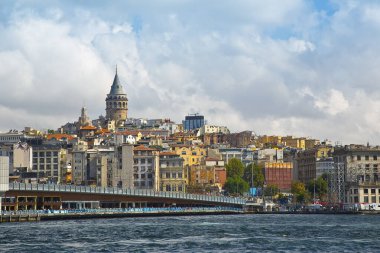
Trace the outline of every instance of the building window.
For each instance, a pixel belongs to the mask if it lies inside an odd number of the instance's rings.
[[[377,160],[377,155],[374,155],[373,158],[373,160]]]
[[[354,194],[358,194],[358,189],[354,189],[353,192]]]
[[[368,194],[368,189],[364,189],[364,194]]]
[[[357,160],[361,160],[361,156],[359,155],[357,155]]]
[[[365,160],[369,160],[369,156],[365,156]]]
[[[364,202],[367,203],[368,203],[368,196],[364,196]]]
[[[376,203],[376,196],[372,196],[371,198],[371,202],[374,203]]]
[[[371,189],[371,194],[375,194],[376,193],[376,189]]]
[[[166,172],[166,178],[170,178],[170,173],[168,172]]]

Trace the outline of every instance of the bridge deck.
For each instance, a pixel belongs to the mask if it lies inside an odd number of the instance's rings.
[[[205,203],[221,204],[238,205],[245,205],[246,201],[244,200],[246,199],[221,196],[208,195],[192,194],[183,193],[177,192],[162,192],[150,190],[132,189],[108,188],[85,186],[66,185],[46,184],[34,184],[14,183],[9,184],[9,191],[30,192],[39,192],[62,193],[74,193],[89,194],[112,195],[135,197],[164,198],[164,199],[191,200],[198,203],[204,202]]]

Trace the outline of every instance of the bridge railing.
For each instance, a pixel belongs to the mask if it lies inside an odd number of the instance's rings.
[[[221,196],[208,195],[192,194],[177,192],[166,192],[156,191],[145,189],[129,189],[131,188],[124,189],[112,187],[100,187],[84,186],[68,185],[46,184],[36,184],[14,183],[9,184],[9,190],[30,191],[37,191],[60,192],[87,193],[98,194],[112,194],[116,195],[137,196],[145,197],[168,198],[174,199],[193,200],[203,202],[223,203],[241,205],[245,205],[246,199]]]
[[[75,209],[45,210],[29,210],[7,211],[1,211],[0,214],[3,215],[33,215],[40,214],[40,215],[47,214],[45,215],[54,214],[95,214],[99,213],[104,214],[111,213],[115,214],[120,213],[173,213],[184,213],[207,212],[224,212],[222,211],[231,212],[236,212],[238,213],[243,212],[243,208],[236,207],[216,206],[214,207],[173,207],[159,208],[155,207],[135,208],[104,208],[90,209],[86,208],[80,209]]]

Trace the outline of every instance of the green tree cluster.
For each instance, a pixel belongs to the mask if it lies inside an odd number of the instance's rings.
[[[326,180],[321,176],[314,180],[310,180],[310,181],[307,186],[308,192],[309,190],[310,195],[314,197],[314,191],[315,193],[315,198],[317,198],[321,200],[325,200],[328,190],[328,184]]]
[[[231,194],[243,194],[249,190],[249,184],[243,179],[244,169],[244,165],[239,159],[233,158],[232,159],[231,158],[226,166],[227,175],[227,179],[224,187],[227,192]]]
[[[296,181],[292,183],[291,188],[291,193],[293,194],[295,202],[297,203],[304,204],[308,202],[310,198],[309,192],[307,190],[305,186],[302,182],[300,182]]]
[[[251,163],[245,168],[243,177],[245,181],[249,182],[250,186],[253,187],[262,187],[264,183],[265,180],[264,175],[262,172],[263,168],[257,164]]]
[[[292,186],[291,191],[293,195],[296,202],[302,204],[309,203],[307,202],[312,202],[314,197],[314,191],[315,193],[315,198],[317,198],[321,200],[325,200],[328,190],[328,184],[324,177],[320,176],[315,180],[311,180],[306,186],[302,182],[298,182],[298,181],[292,183]]]

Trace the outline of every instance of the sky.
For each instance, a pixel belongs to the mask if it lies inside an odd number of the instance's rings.
[[[68,122],[77,121],[82,106],[86,106],[92,120],[105,113],[105,98],[110,89],[117,64],[119,77],[129,99],[129,118],[170,118],[179,124],[188,113],[201,113],[210,124],[227,126],[232,131],[253,130],[257,135],[271,134],[302,136],[350,143],[380,145],[380,1],[268,0],[227,0],[223,1],[175,0],[147,1],[142,0],[120,1],[18,1],[2,0],[0,6],[0,130],[21,129],[27,126],[40,129],[56,129]]]

